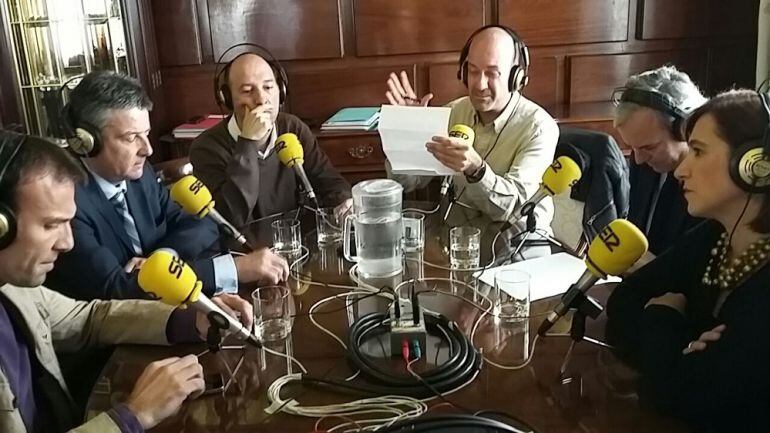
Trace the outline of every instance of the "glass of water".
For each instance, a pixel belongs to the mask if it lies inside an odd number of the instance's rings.
[[[324,208],[319,208],[316,213],[316,217],[317,239],[318,245],[329,245],[341,242],[342,238],[342,226],[335,212],[335,207],[326,207]]]
[[[498,271],[495,275],[495,302],[493,310],[495,318],[502,322],[520,322],[528,320],[530,312],[530,275],[526,272],[519,270],[508,269]]]
[[[285,257],[291,257],[299,254],[301,250],[301,233],[299,220],[291,219],[283,219],[272,222],[271,226],[273,233],[273,248],[276,253]]]
[[[252,292],[252,298],[254,313],[254,318],[255,334],[260,341],[265,342],[280,340],[288,336],[291,330],[291,314],[294,309],[292,307],[293,300],[289,289],[283,286],[264,286],[258,288]]]
[[[424,246],[424,214],[419,212],[407,211],[402,213],[402,217],[404,230],[404,252],[413,252],[422,251]]]
[[[450,241],[450,264],[453,269],[472,269],[479,267],[480,249],[480,238],[481,232],[478,228],[469,226],[453,227],[449,233]]]

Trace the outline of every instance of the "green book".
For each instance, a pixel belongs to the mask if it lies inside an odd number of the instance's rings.
[[[348,107],[340,110],[325,122],[322,126],[368,126],[375,122],[379,117],[379,107]]]

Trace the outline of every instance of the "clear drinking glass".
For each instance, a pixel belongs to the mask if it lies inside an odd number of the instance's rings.
[[[342,239],[342,225],[337,216],[333,207],[327,207],[323,208],[319,208],[316,213],[316,217],[317,239],[318,245],[327,245],[340,243]]]
[[[519,270],[500,270],[495,275],[495,303],[493,311],[496,318],[503,322],[518,322],[528,320],[530,311],[530,275],[526,272]]]
[[[252,292],[252,298],[254,313],[254,326],[255,334],[260,341],[276,341],[287,337],[291,330],[291,315],[293,310],[292,305],[293,301],[289,288],[282,286],[264,286],[258,288]]]
[[[404,252],[413,252],[422,251],[424,247],[424,214],[419,212],[408,211],[402,213],[402,218],[404,230]]]
[[[291,257],[299,254],[302,246],[301,239],[300,221],[293,219],[283,219],[272,222],[271,226],[273,231],[273,247],[275,252],[285,257]]]
[[[479,266],[480,250],[480,237],[481,233],[480,229],[469,226],[453,227],[449,233],[450,241],[450,264],[453,269],[471,269]]]

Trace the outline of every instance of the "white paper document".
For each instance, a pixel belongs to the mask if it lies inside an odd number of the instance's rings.
[[[448,125],[451,108],[447,107],[418,107],[382,105],[378,130],[381,138],[383,151],[390,163],[393,172],[399,174],[427,175],[431,176],[440,175],[451,175],[455,172],[442,164],[426,150],[425,144],[435,135],[447,136]]]
[[[584,261],[566,253],[559,253],[552,255],[519,262],[486,270],[480,277],[481,281],[493,287],[495,274],[501,270],[512,269],[527,272],[530,276],[530,302],[565,293],[571,284],[576,282],[586,269]],[[622,281],[620,278],[611,276],[604,280],[599,280],[597,284]]]

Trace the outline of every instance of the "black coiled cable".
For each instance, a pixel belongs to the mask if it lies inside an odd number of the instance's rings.
[[[378,432],[387,433],[399,433],[440,432],[444,433],[463,432],[487,432],[528,433],[533,431],[531,428],[521,429],[500,421],[480,416],[452,414],[454,415],[429,416],[406,420],[398,422],[392,425],[378,430]]]
[[[386,390],[393,394],[422,398],[433,397],[437,392],[442,394],[453,390],[470,381],[481,368],[482,358],[462,331],[452,322],[443,316],[425,312],[426,331],[431,334],[449,337],[451,349],[447,361],[430,370],[420,373],[422,381],[412,376],[398,375],[380,366],[370,357],[362,353],[360,349],[363,343],[372,336],[388,332],[390,318],[388,313],[373,313],[362,317],[351,326],[348,342],[350,362],[367,378],[377,384],[377,389]]]

